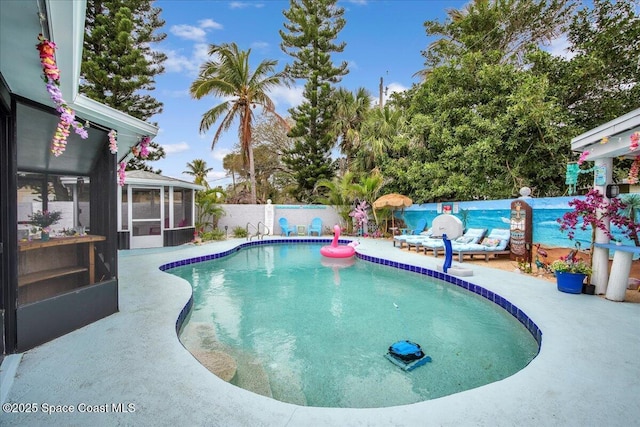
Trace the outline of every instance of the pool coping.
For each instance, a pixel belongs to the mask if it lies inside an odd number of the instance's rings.
[[[53,423],[107,425],[117,424],[162,425],[181,423],[236,426],[247,425],[327,426],[364,425],[631,425],[637,422],[640,368],[637,358],[640,353],[640,341],[637,330],[640,323],[640,305],[608,301],[594,296],[566,294],[556,291],[555,284],[524,275],[471,265],[474,275],[466,280],[508,300],[528,315],[545,335],[538,355],[526,368],[507,378],[484,386],[432,400],[409,405],[370,409],[344,409],[303,407],[260,396],[226,383],[207,371],[178,341],[175,328],[176,321],[191,297],[191,287],[184,280],[160,271],[160,266],[182,258],[190,258],[231,250],[245,241],[236,239],[212,244],[155,250],[123,251],[119,253],[120,312],[24,353],[6,402],[56,402],[60,404],[130,402],[135,405],[135,412],[35,414],[2,414],[4,425],[49,424]],[[436,271],[441,260],[421,254],[414,254],[394,248],[391,241],[380,239],[359,239],[358,254]],[[276,242],[284,239],[264,239]]]

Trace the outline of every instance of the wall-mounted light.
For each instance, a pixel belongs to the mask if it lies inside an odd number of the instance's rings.
[[[620,194],[620,190],[618,185],[614,184],[610,184],[606,186],[606,197],[610,199],[610,198],[614,198],[618,196]]]

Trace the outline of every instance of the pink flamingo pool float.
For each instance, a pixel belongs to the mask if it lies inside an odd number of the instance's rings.
[[[351,257],[355,255],[355,249],[351,242],[349,245],[338,245],[338,241],[340,234],[340,226],[335,224],[334,229],[334,237],[331,245],[323,246],[320,250],[320,252],[323,256],[331,258],[346,258]]]

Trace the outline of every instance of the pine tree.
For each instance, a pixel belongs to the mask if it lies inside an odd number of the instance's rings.
[[[289,111],[296,124],[289,133],[290,137],[297,138],[293,148],[285,153],[283,160],[293,172],[298,185],[296,197],[302,201],[309,201],[317,182],[322,179],[332,179],[334,172],[330,154],[337,138],[332,129],[332,123],[335,112],[334,85],[348,72],[346,61],[336,68],[331,61],[331,53],[344,51],[345,42],[337,44],[334,41],[346,23],[343,17],[344,9],[336,6],[337,0],[290,0],[290,9],[282,13],[290,21],[283,24],[287,32],[280,30],[282,40],[281,47],[283,51],[294,58],[294,62],[284,69],[293,79],[306,79],[304,93],[305,101],[299,106]]]
[[[152,0],[87,0],[87,7],[80,91],[90,98],[140,119],[145,120],[162,111],[162,103],[149,94],[155,87],[154,77],[164,71],[162,64],[167,58],[164,53],[153,51],[150,45],[166,38],[166,33],[156,33],[165,23],[160,18],[161,9],[152,7]],[[152,141],[149,157],[144,161],[135,159],[129,162],[127,169],[154,171],[146,163],[165,157],[165,153],[161,146]]]

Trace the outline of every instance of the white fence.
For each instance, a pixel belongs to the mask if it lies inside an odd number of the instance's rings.
[[[246,228],[248,223],[257,226],[260,222],[268,226],[272,235],[281,235],[281,229],[278,222],[281,217],[286,218],[290,226],[304,226],[306,231],[314,218],[320,218],[322,221],[322,226],[323,234],[332,234],[333,225],[337,224],[344,226],[343,222],[334,207],[322,205],[271,205],[273,210],[273,225],[270,224],[270,220],[267,212],[269,205],[225,204],[219,205],[225,210],[225,215],[220,218],[218,222],[218,229],[224,230],[227,225],[229,235],[232,235],[232,230],[236,227]]]

